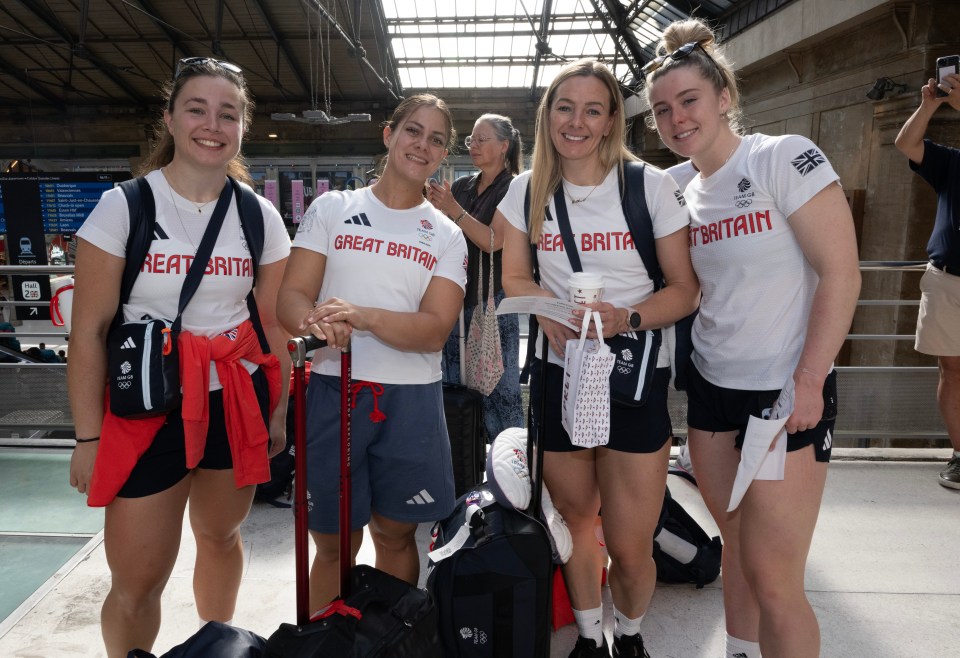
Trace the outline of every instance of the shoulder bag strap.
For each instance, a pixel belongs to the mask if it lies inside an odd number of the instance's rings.
[[[181,317],[187,305],[198,288],[202,277],[206,269],[232,197],[229,180],[224,186],[210,221],[205,231],[194,259],[188,271],[181,290],[178,306],[178,312],[171,328],[175,332],[180,330]]]

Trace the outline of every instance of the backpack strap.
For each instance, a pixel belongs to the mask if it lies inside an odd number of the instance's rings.
[[[253,288],[255,288],[257,279],[257,273],[265,242],[265,232],[263,212],[256,194],[249,186],[228,176],[233,187],[236,198],[241,227],[251,255],[253,275]],[[247,295],[246,300],[250,318],[256,332],[262,352],[266,354],[270,352],[270,347],[263,328],[253,289]]]
[[[528,319],[528,334],[526,351],[519,379],[521,384],[528,384],[531,364],[536,357],[536,341],[539,331],[539,325],[535,315],[531,314]],[[537,249],[537,244],[530,243],[531,259],[533,270],[533,279],[536,284],[540,283]],[[530,199],[529,178],[524,199],[524,213],[525,225],[529,233]]]
[[[138,177],[118,183],[127,201],[129,220],[129,228],[125,254],[125,263],[122,277],[118,307],[112,326],[117,326],[123,322],[123,307],[129,299],[131,292],[153,240],[156,227],[156,215],[155,202],[151,186],[144,177]]]
[[[623,211],[634,242],[649,276],[653,282],[655,292],[664,287],[664,277],[657,258],[652,219],[648,209],[645,197],[645,163],[637,161],[624,161],[623,166],[623,175],[619,179]]]

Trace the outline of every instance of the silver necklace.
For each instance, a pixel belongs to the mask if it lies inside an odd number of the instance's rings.
[[[167,179],[168,189],[168,193],[172,204],[175,210],[176,215],[185,237],[193,249],[195,256],[198,250],[198,249],[191,238],[182,219],[178,205],[173,197],[172,186]]]
[[[566,187],[564,182],[564,190],[571,201],[571,203],[575,205],[586,201],[602,183],[603,181],[593,186],[589,193],[585,196],[581,198],[574,198],[569,192]]]

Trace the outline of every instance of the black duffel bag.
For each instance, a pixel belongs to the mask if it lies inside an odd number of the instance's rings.
[[[443,658],[437,628],[437,608],[430,593],[367,565],[356,565],[351,571],[351,594],[345,599],[338,599],[324,612],[317,613],[325,616],[305,625],[283,624],[268,638],[264,655],[269,658]]]

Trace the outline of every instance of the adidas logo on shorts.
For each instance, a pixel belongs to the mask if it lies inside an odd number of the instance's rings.
[[[137,347],[132,337],[128,337],[123,343],[119,349],[134,349]]]
[[[426,489],[422,489],[419,493],[414,496],[406,501],[406,504],[411,505],[422,505],[429,504],[435,502],[435,501]]]

